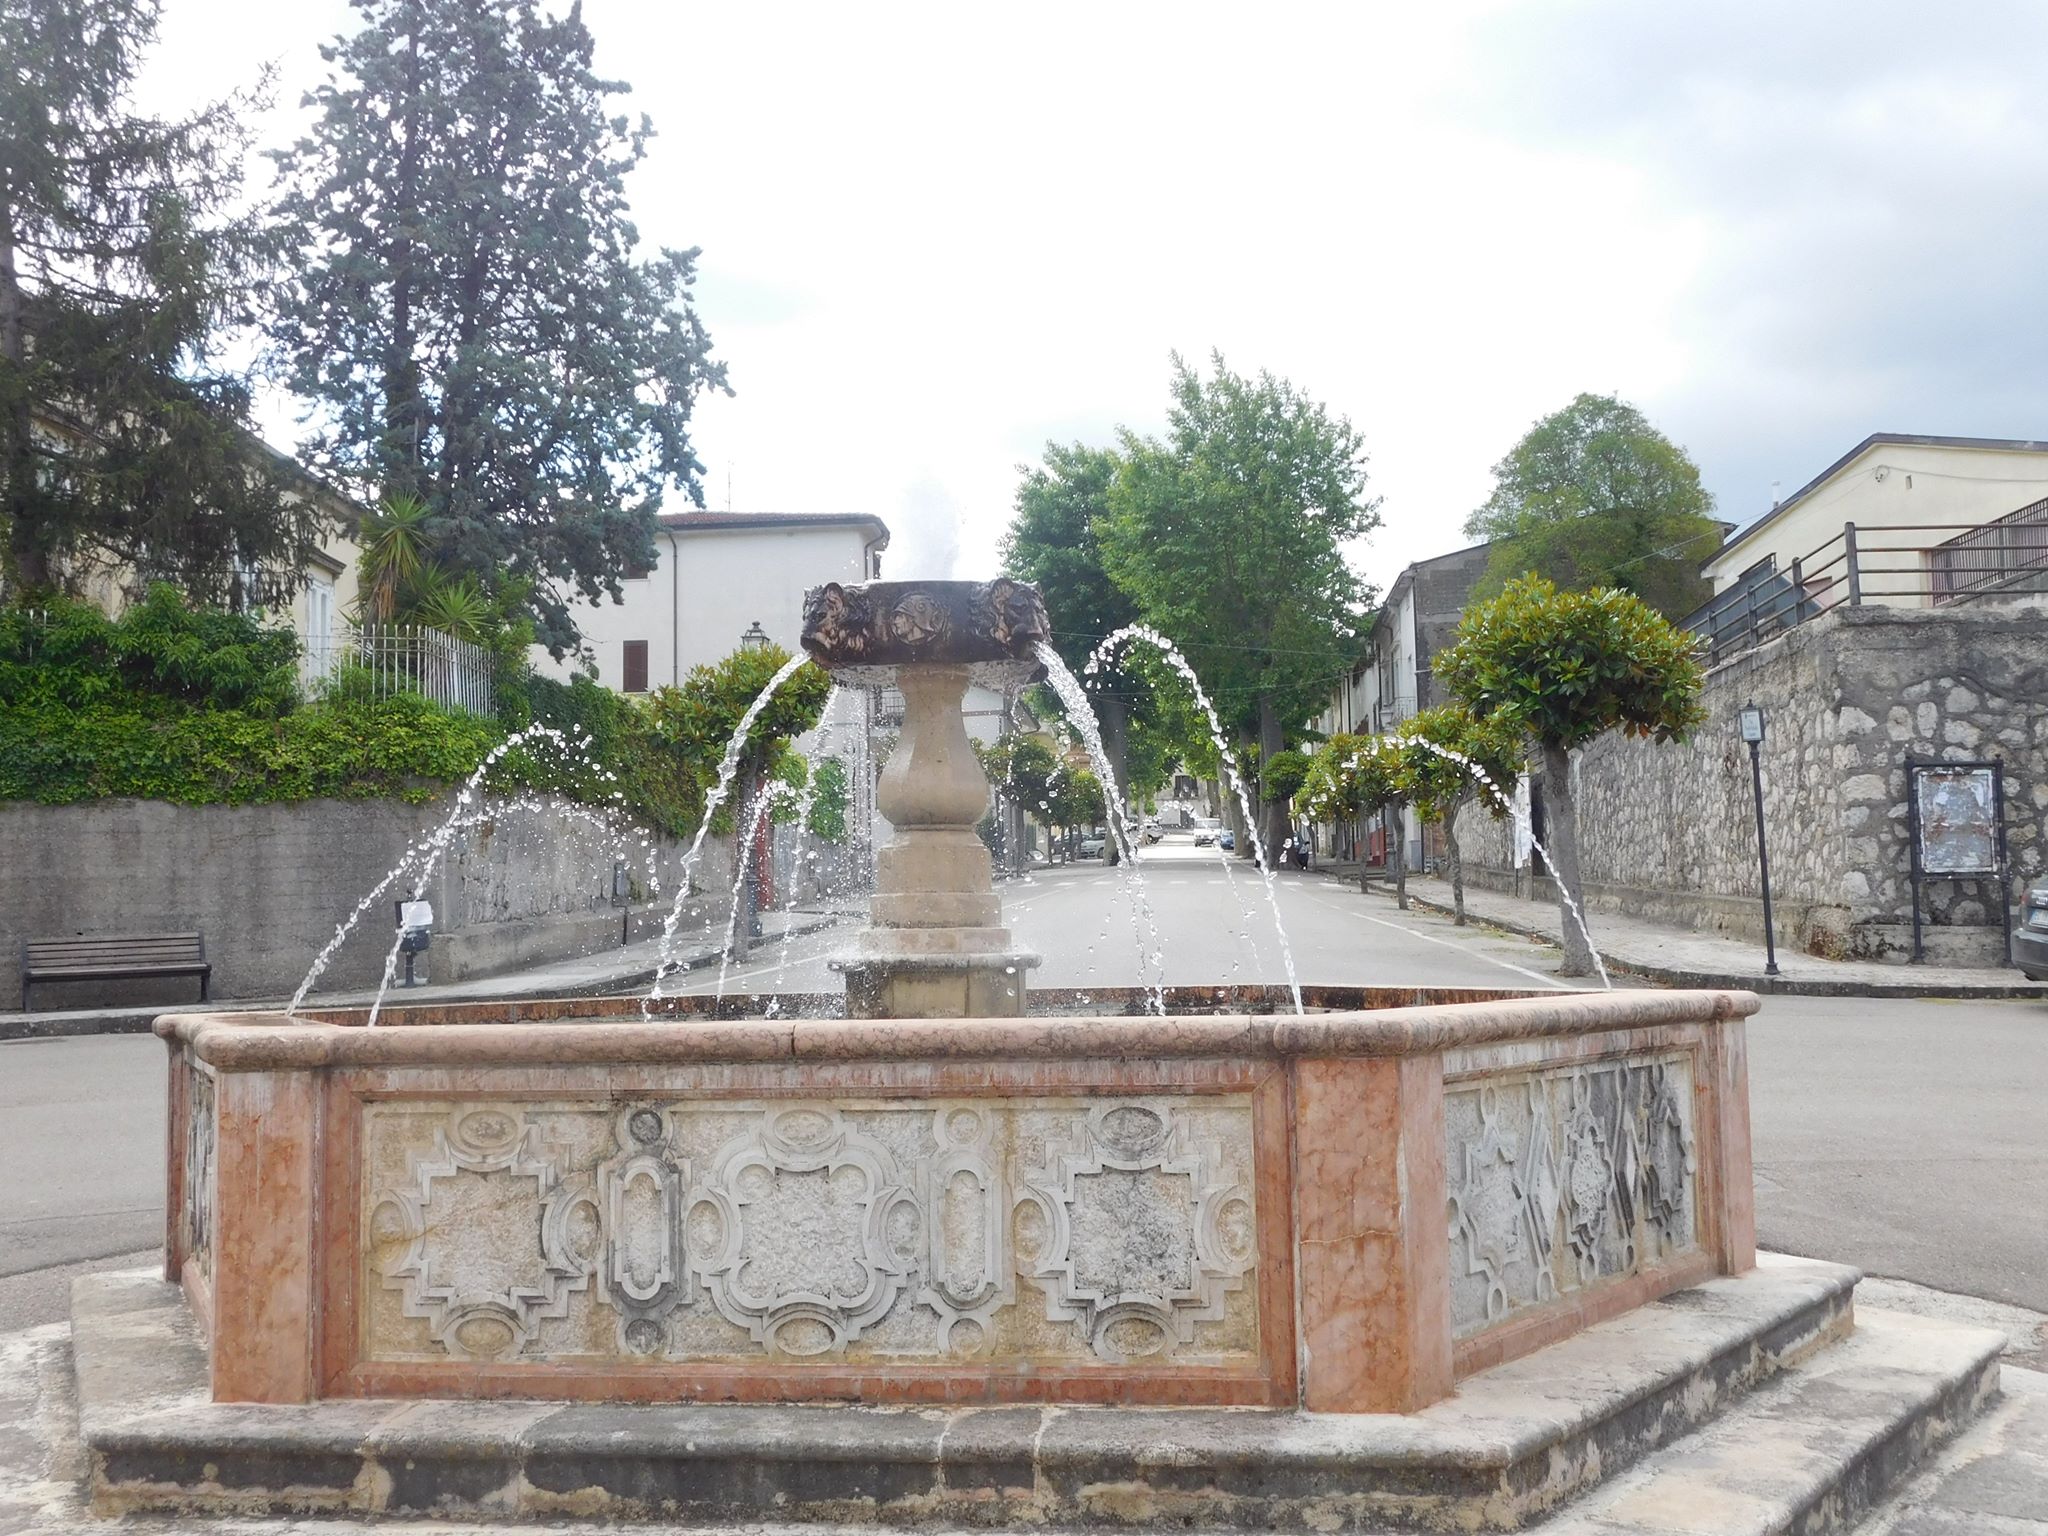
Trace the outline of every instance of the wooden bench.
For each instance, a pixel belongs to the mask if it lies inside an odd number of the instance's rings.
[[[128,979],[193,975],[199,978],[201,1003],[207,1001],[211,967],[205,957],[202,934],[192,933],[76,936],[30,939],[24,945],[22,976],[22,1008],[27,1009],[31,984],[47,982]]]

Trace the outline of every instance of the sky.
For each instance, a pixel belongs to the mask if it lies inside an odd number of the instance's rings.
[[[697,304],[735,391],[700,404],[695,434],[709,506],[745,511],[872,511],[895,531],[885,575],[991,575],[1019,473],[1047,443],[1163,431],[1172,354],[1287,377],[1362,430],[1383,523],[1352,558],[1381,589],[1409,562],[1458,548],[1497,462],[1532,423],[1585,391],[1620,394],[1693,455],[1724,519],[1746,525],[1873,431],[2048,438],[2048,8],[2031,3],[1634,3],[827,5],[583,0],[602,72],[625,81],[659,133],[630,190],[648,244],[702,249]],[[268,144],[297,131],[297,96],[322,73],[316,46],[351,20],[336,0],[168,0],[144,99],[169,107],[234,88],[275,62],[281,103],[260,126]],[[269,401],[266,434],[291,445],[290,402]]]

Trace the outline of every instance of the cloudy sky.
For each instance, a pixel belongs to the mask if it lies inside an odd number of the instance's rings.
[[[1620,393],[1693,453],[1725,517],[1746,524],[1873,430],[2048,437],[2048,9],[2033,3],[1468,4],[847,6],[584,0],[603,70],[627,81],[661,133],[632,191],[648,239],[703,248],[700,307],[737,392],[702,407],[697,436],[711,505],[739,510],[863,510],[895,528],[890,574],[987,574],[1023,463],[1050,438],[1107,442],[1117,424],[1160,430],[1172,351],[1290,377],[1364,430],[1385,522],[1356,559],[1382,587],[1406,562],[1461,546],[1463,519],[1490,489],[1490,468],[1532,421],[1584,390]],[[350,19],[336,0],[165,0],[164,39],[147,88],[162,102],[223,90],[276,60],[288,105],[320,70],[314,46]],[[286,105],[264,131],[282,140],[297,115]]]

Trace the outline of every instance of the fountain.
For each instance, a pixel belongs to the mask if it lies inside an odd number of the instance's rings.
[[[1037,590],[1005,579],[990,583],[871,583],[857,587],[831,583],[807,594],[801,646],[842,685],[899,687],[906,703],[902,733],[877,786],[876,804],[899,835],[878,853],[871,922],[857,957],[837,963],[846,981],[848,1014],[864,1018],[945,1018],[1015,1016],[1024,1013],[1025,974],[1039,959],[1017,948],[1002,922],[989,853],[974,829],[991,804],[989,788],[966,731],[961,702],[971,681],[1001,690],[1044,676],[1033,650],[1051,631]]]
[[[1047,624],[1035,590],[1003,582],[830,585],[811,594],[803,643],[845,685],[895,680],[908,712],[880,797],[899,839],[882,853],[873,927],[844,962],[843,1018],[723,996],[386,1007],[371,1029],[367,1010],[168,1015],[155,1026],[170,1050],[168,1208],[163,1276],[88,1277],[74,1296],[74,1339],[95,1505],[104,1510],[402,1513],[493,1517],[1480,1529],[1522,1526],[1713,1419],[1809,1356],[1862,1348],[1879,1372],[1856,1403],[1917,1445],[1968,1414],[1994,1381],[1997,1335],[1918,1333],[1903,1366],[1881,1325],[1851,1332],[1853,1272],[1829,1264],[1756,1264],[1742,992],[1148,987],[1031,998],[973,827],[989,795],[960,718],[967,681],[1032,677]]]

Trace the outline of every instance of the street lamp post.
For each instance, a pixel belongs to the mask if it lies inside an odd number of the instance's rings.
[[[1767,960],[1765,974],[1771,976],[1780,974],[1776,960],[1769,870],[1761,780],[1760,749],[1765,733],[1765,712],[1751,702],[1738,713],[1739,738],[1747,743],[1751,759]]]

